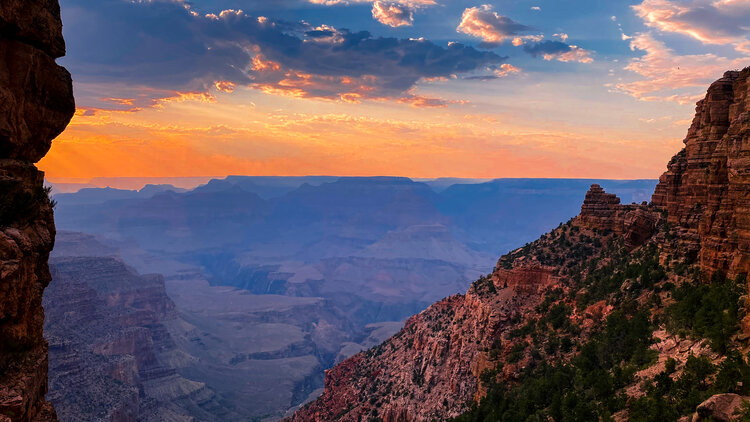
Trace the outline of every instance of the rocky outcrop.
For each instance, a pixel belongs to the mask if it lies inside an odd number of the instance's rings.
[[[4,0],[0,6],[0,197],[0,356],[0,420],[22,421],[39,420],[56,420],[54,411],[44,398],[47,388],[47,344],[42,335],[43,321],[42,292],[51,280],[47,260],[54,241],[55,231],[51,205],[43,186],[43,175],[33,164],[42,158],[50,148],[52,140],[63,131],[74,112],[71,77],[66,70],[55,63],[55,59],[63,55],[65,50],[58,0]]]
[[[537,313],[536,309],[550,289],[561,285],[557,267],[540,264],[536,258],[522,255],[523,251],[519,250],[510,269],[500,264],[490,276],[480,278],[465,295],[456,295],[443,300],[407,320],[403,330],[377,347],[346,360],[326,372],[325,391],[319,399],[299,410],[289,421],[357,421],[361,420],[410,421],[446,420],[461,414],[470,402],[483,396],[486,392],[481,380],[489,370],[493,370],[498,359],[524,343],[509,334]],[[512,380],[527,365],[527,358],[522,357],[512,363],[508,362],[498,376]]]
[[[750,198],[747,194],[750,189],[750,78],[750,67],[739,72],[731,70],[709,87],[706,98],[697,104],[696,115],[685,139],[685,148],[670,161],[667,172],[663,174],[653,196],[653,204],[666,211],[668,221],[679,230],[680,239],[686,253],[697,259],[706,277],[719,273],[733,277],[750,272]]]
[[[623,236],[627,245],[631,247],[640,246],[654,233],[660,215],[643,204],[639,205],[634,204],[626,205],[621,204],[619,199],[616,195],[607,193],[597,184],[593,184],[587,193],[577,222],[582,227],[604,231],[610,231]]]
[[[9,0],[0,5],[0,80],[0,157],[34,163],[40,160],[48,151],[54,138],[62,132],[73,115],[75,107],[72,92],[72,81],[68,72],[55,63],[55,59],[64,55],[65,47],[62,35],[62,25],[58,0]]]
[[[403,331],[376,348],[348,359],[326,373],[326,389],[321,398],[296,412],[293,421],[368,420],[374,417],[387,421],[445,420],[466,410],[466,403],[484,397],[486,382],[512,387],[524,371],[542,362],[567,361],[578,353],[548,349],[543,338],[526,333],[572,324],[577,337],[574,348],[580,348],[584,340],[601,335],[602,320],[622,311],[622,296],[631,295],[630,305],[657,313],[664,312],[663,302],[676,300],[664,292],[665,286],[688,282],[685,268],[698,269],[707,277],[717,274],[735,277],[750,272],[750,94],[750,67],[740,72],[729,72],[709,88],[706,99],[698,103],[697,114],[685,140],[686,148],[673,158],[654,193],[652,203],[621,205],[619,197],[607,193],[598,185],[592,185],[577,218],[500,259],[494,273],[475,282],[466,295],[443,300],[408,321]],[[660,355],[657,363],[636,373],[635,381],[621,389],[632,401],[645,394],[641,387],[657,376],[669,376],[664,370],[668,361],[679,369],[691,356],[704,355],[714,364],[724,358],[712,352],[705,339],[677,340],[660,336],[665,340],[651,347]],[[731,420],[743,397],[731,394],[714,395],[699,406],[693,420]],[[613,415],[616,420],[628,420],[627,409]],[[651,339],[667,332],[652,326]],[[750,318],[746,318],[745,332],[750,325]]]
[[[223,408],[214,392],[201,383],[180,376],[172,362],[183,358],[164,324],[177,318],[174,303],[167,296],[163,277],[156,275],[137,275],[115,257],[56,257],[51,260],[53,282],[43,296],[47,316],[45,335],[50,341],[50,400],[63,420],[83,420],[117,422],[142,421],[190,421],[194,416],[204,420],[230,420],[231,414]]]
[[[743,403],[750,399],[736,394],[726,393],[728,394],[718,394],[711,397],[703,402],[697,407],[696,412],[693,416],[692,422],[708,421],[727,422],[740,419],[739,414]]]

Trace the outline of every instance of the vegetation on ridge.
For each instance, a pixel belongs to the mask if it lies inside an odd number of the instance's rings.
[[[516,342],[494,369],[486,370],[480,378],[487,395],[454,421],[461,422],[486,421],[569,421],[612,420],[618,415],[633,421],[674,421],[695,411],[696,406],[713,394],[724,393],[750,394],[750,364],[732,340],[743,312],[740,297],[746,279],[728,280],[716,275],[710,283],[701,282],[692,263],[673,261],[668,256],[666,266],[660,265],[663,247],[654,241],[631,251],[608,233],[584,234],[575,225],[567,224],[501,259],[500,266],[507,266],[519,259],[539,262],[552,261],[562,276],[564,291],[559,287],[549,290],[536,310],[540,317],[527,319],[524,324],[506,334],[506,340]],[[682,338],[708,339],[717,359],[690,354],[682,364],[672,359],[657,364],[658,352],[651,346],[658,341],[653,334],[661,328]],[[583,336],[570,315],[602,301],[613,309],[602,326]],[[517,363],[523,357],[529,357],[515,381],[501,377],[504,365]],[[600,236],[600,255],[576,253],[574,258],[564,250],[583,250]],[[662,367],[653,377],[639,381],[638,371]],[[662,225],[663,238],[671,239],[669,225]],[[489,294],[481,280],[474,284],[478,290]],[[560,349],[560,338],[568,340],[567,351]],[[495,350],[489,356],[501,357],[500,350]]]

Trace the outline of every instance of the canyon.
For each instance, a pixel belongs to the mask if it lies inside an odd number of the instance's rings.
[[[699,102],[682,151],[674,156],[656,188],[651,203],[627,205],[595,183],[587,193],[579,215],[536,240],[500,258],[491,274],[474,282],[465,294],[449,297],[408,319],[402,331],[376,348],[357,354],[326,372],[325,393],[287,420],[300,421],[360,420],[413,421],[456,418],[460,420],[529,420],[525,417],[558,420],[565,414],[574,419],[659,420],[733,420],[748,392],[743,386],[744,377],[736,373],[724,387],[719,382],[730,364],[746,367],[747,363],[732,357],[747,350],[748,320],[740,321],[748,288],[748,173],[750,169],[750,68],[728,72],[710,87],[704,100]],[[739,290],[716,304],[731,320],[699,329],[690,322],[699,308],[710,306],[697,296],[690,306],[682,302],[691,289],[717,291],[735,283]],[[692,376],[697,361],[719,374],[716,382],[702,378],[693,398],[676,400],[669,389]],[[606,368],[595,377],[614,380],[606,387],[584,381],[592,366]],[[625,350],[621,364],[591,350],[596,347],[612,347],[612,357]],[[642,414],[648,406],[674,406],[660,409],[660,416]],[[634,343],[620,344],[634,322]],[[549,401],[544,396],[545,383],[563,383],[549,391]],[[632,375],[617,377],[631,362],[635,364]],[[616,323],[620,327],[613,338],[610,333]],[[580,378],[565,378],[575,370]]]
[[[134,190],[90,187],[50,198],[43,174],[35,166],[75,114],[71,76],[54,62],[66,52],[57,0],[6,0],[0,6],[0,172],[0,421],[181,421],[288,420],[292,421],[553,420],[727,420],[738,416],[750,394],[750,366],[747,362],[750,316],[745,316],[750,256],[750,69],[726,72],[699,102],[682,151],[675,155],[658,181],[500,179],[489,181],[414,180],[396,177],[311,177],[273,178],[230,176],[189,189],[153,184]]]
[[[582,198],[590,180],[503,180],[438,187],[402,178],[272,178],[236,177],[212,181],[189,192],[166,185],[146,186],[139,191],[105,188],[55,195],[58,233],[52,256],[53,283],[43,296],[47,314],[45,334],[50,342],[50,397],[62,420],[75,420],[78,403],[88,396],[87,418],[99,420],[147,420],[193,418],[200,420],[274,420],[286,416],[322,392],[324,370],[354,354],[380,344],[403,327],[404,320],[439,299],[460,292],[492,265],[490,250],[512,242],[511,236],[533,237],[576,212],[569,206]],[[600,181],[627,198],[642,198],[655,185],[655,181]],[[149,303],[167,303],[169,311],[155,314],[145,321],[120,315],[142,315]],[[484,205],[495,204],[494,216],[475,214]],[[104,351],[100,344],[129,344]],[[131,300],[111,301],[112,294]],[[140,333],[135,342],[130,340],[133,331]],[[334,205],[349,203],[343,212]],[[511,201],[515,207],[496,206]],[[539,205],[559,204],[551,209]],[[103,388],[115,382],[118,388]]]

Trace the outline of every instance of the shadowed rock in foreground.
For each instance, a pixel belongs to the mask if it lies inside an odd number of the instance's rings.
[[[3,0],[0,4],[0,421],[56,420],[54,409],[43,399],[47,389],[47,344],[42,335],[44,316],[42,306],[42,292],[51,279],[47,261],[54,242],[55,230],[51,205],[43,186],[43,174],[34,166],[48,151],[54,138],[62,132],[74,114],[74,105],[71,76],[54,61],[65,53],[58,0]]]

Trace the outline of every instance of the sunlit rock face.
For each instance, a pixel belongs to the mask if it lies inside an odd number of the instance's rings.
[[[686,251],[697,257],[706,276],[710,276],[717,272],[731,277],[750,272],[750,164],[750,107],[749,90],[750,68],[740,72],[730,71],[710,86],[706,98],[697,104],[696,114],[685,140],[685,148],[670,161],[667,172],[663,174],[653,196],[653,203],[667,212],[668,221],[679,228]]]
[[[44,399],[47,388],[47,345],[42,336],[43,319],[42,292],[51,280],[47,261],[54,242],[55,230],[51,205],[43,188],[43,174],[34,166],[48,151],[54,138],[62,132],[72,117],[75,109],[71,77],[66,70],[54,62],[65,53],[58,0],[4,0],[0,5],[0,420],[22,421],[41,420],[56,420],[54,409]]]
[[[529,350],[517,338],[540,320],[548,298],[586,296],[591,285],[582,285],[580,272],[620,259],[633,264],[633,251],[665,261],[690,263],[707,279],[715,274],[733,276],[747,275],[750,268],[750,75],[750,69],[728,72],[709,88],[706,98],[698,103],[696,116],[685,140],[686,147],[671,160],[654,193],[652,204],[622,204],[619,198],[594,184],[587,194],[579,216],[542,237],[500,258],[492,274],[476,281],[465,295],[456,295],[435,304],[408,320],[403,330],[378,347],[356,355],[326,372],[325,390],[320,398],[297,411],[289,421],[367,420],[374,417],[387,421],[443,420],[465,412],[471,402],[484,396],[482,373],[492,367],[491,380],[512,385],[527,366],[537,361],[570,360],[576,352],[545,355],[545,351]],[[571,318],[581,329],[576,341],[589,338],[613,310],[604,299],[582,308],[571,302]],[[660,342],[651,348],[660,354],[661,363],[670,357],[685,362],[684,354],[702,350],[701,343],[667,338],[666,332],[655,331],[652,336]],[[720,395],[699,404],[696,415],[717,417],[735,410],[737,397]],[[627,280],[615,290],[615,295],[627,291],[633,284]],[[625,390],[632,397],[642,394],[636,384]],[[684,276],[671,272],[669,279],[684,283]],[[641,306],[659,308],[644,301],[652,291],[639,298]],[[750,330],[750,317],[741,324],[746,335]],[[518,343],[524,352],[510,359]],[[627,420],[624,412],[614,419]]]

